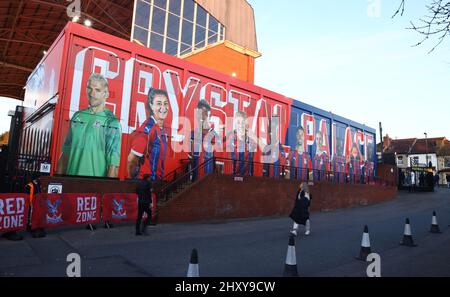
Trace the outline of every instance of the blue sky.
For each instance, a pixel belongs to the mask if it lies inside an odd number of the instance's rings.
[[[407,0],[404,15],[391,19],[401,0],[281,0],[277,1],[259,0],[248,0],[255,12],[259,51],[264,55],[256,60],[255,84],[367,125],[378,130],[378,122],[383,122],[383,133],[395,138],[424,137],[424,131],[431,137],[445,136],[450,140],[450,130],[447,119],[450,113],[450,37],[429,55],[429,50],[435,45],[436,39],[417,47],[412,46],[422,39],[418,33],[408,29],[410,20],[417,21],[426,14],[426,1]],[[0,132],[8,130],[10,122],[7,112],[15,106],[17,101],[0,99]]]
[[[378,123],[382,122],[384,134],[388,133],[393,138],[423,137],[426,131],[429,138],[445,136],[450,140],[450,128],[447,120],[450,113],[450,37],[433,52],[428,54],[435,44],[436,40],[431,40],[418,47],[412,47],[421,40],[421,36],[413,30],[407,30],[411,20],[416,22],[426,14],[426,1],[407,0],[404,15],[391,19],[401,0],[325,0],[321,1],[305,0],[282,0],[278,1],[248,0],[255,12],[258,43],[258,50],[264,55],[256,60],[255,84],[367,125],[378,130]]]

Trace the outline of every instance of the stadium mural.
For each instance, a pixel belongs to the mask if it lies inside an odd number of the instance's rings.
[[[70,22],[66,27],[63,38],[59,39],[54,46],[63,47],[62,58],[57,74],[58,102],[53,114],[52,165],[52,174],[127,179],[134,179],[149,174],[153,180],[161,180],[170,172],[180,166],[180,160],[189,160],[194,167],[204,163],[214,157],[232,160],[232,174],[243,175],[285,176],[301,179],[313,174],[314,178],[331,171],[349,175],[363,172],[367,176],[375,175],[375,130],[284,96],[124,40]],[[206,173],[211,172],[214,165],[210,162],[201,169]],[[32,102],[34,98],[27,85],[27,103]],[[269,165],[261,168],[253,167],[256,163]],[[53,51],[46,58],[51,61]],[[55,59],[60,59],[61,54],[55,55]]]

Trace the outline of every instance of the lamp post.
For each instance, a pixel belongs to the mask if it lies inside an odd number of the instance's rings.
[[[426,146],[426,166],[429,167],[428,158],[428,151],[427,138],[427,134],[425,131],[424,136],[425,134]]]

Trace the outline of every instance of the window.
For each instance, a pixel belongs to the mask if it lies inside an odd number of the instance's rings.
[[[225,38],[225,27],[222,25],[220,25],[220,33],[219,40],[224,40]]]
[[[193,30],[193,23],[185,19],[183,20],[182,29],[181,46],[181,50],[180,55],[182,55],[188,53],[192,51]]]
[[[156,6],[165,10],[167,5],[167,0],[153,0],[154,2],[154,6]]]
[[[449,168],[450,168],[450,157],[445,157],[444,160],[444,167]]]
[[[180,18],[174,15],[170,14],[169,13],[168,20],[167,37],[168,37],[175,40],[177,42],[178,40],[180,20]]]
[[[178,50],[178,43],[177,41],[170,38],[167,38],[166,41],[166,53],[170,55],[176,55]]]
[[[151,34],[150,44],[151,48],[155,49],[159,51],[162,51],[163,49],[163,36],[162,36],[158,34]]]
[[[192,22],[194,21],[194,13],[195,5],[194,1],[184,1],[183,18]]]
[[[205,47],[206,37],[206,30],[204,27],[196,25],[195,40],[195,49]]]
[[[208,44],[212,44],[218,41],[219,27],[218,21],[211,17],[209,18],[208,37]]]
[[[135,24],[143,28],[147,28],[149,24],[150,12],[150,6],[151,5],[146,2],[142,1],[138,1],[136,4],[136,12],[137,12]]]
[[[397,159],[397,165],[403,165],[404,164],[403,161],[403,156],[398,156]]]
[[[134,39],[137,40],[144,45],[148,44],[147,43],[148,31],[144,29],[137,27],[136,26],[134,33]]]
[[[134,21],[132,29],[132,38],[138,41],[144,45],[171,55],[178,56],[188,54],[193,51],[224,40],[225,36],[225,27],[204,9],[193,0],[136,0],[136,4],[134,14]]]
[[[165,19],[166,14],[165,11],[156,7],[153,8],[152,26],[151,28],[152,32],[158,33],[164,35]]]
[[[196,23],[201,26],[205,28],[206,28],[206,24],[207,14],[205,10],[199,7],[197,7],[197,12]]]
[[[174,14],[178,16],[180,16],[181,8],[181,1],[179,0],[170,0],[169,9],[170,13]]]

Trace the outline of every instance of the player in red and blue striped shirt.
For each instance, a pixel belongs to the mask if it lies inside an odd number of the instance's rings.
[[[231,158],[233,161],[233,174],[243,176],[253,176],[253,161],[257,143],[249,134],[248,128],[247,117],[246,113],[242,111],[238,111],[235,116],[236,129],[229,134],[227,138],[227,149],[231,154]]]
[[[164,165],[168,150],[170,149],[170,139],[168,134],[168,130],[164,125],[164,121],[168,115],[169,107],[169,103],[168,96],[166,91],[152,88],[149,92],[148,97],[147,107],[150,112],[151,117],[145,121],[142,126],[132,133],[132,141],[131,150],[128,157],[128,169],[129,177],[134,178],[141,178],[146,174],[150,175],[150,181],[162,180],[164,176]]]
[[[308,181],[309,172],[312,168],[312,164],[311,159],[309,153],[305,151],[304,146],[304,131],[303,127],[298,127],[296,135],[297,140],[297,144],[295,149],[292,154],[291,159],[291,166],[297,168],[297,179],[303,181]],[[291,179],[295,179],[295,170],[291,170]]]

